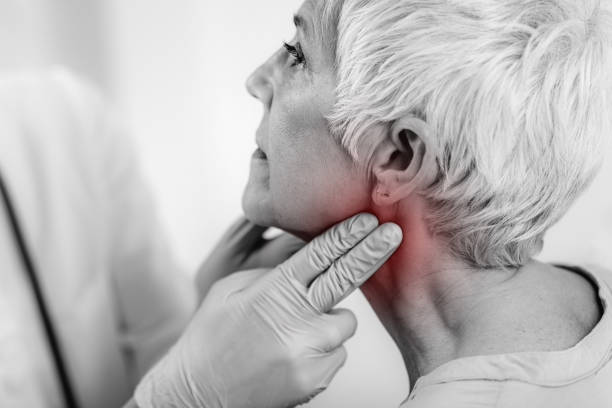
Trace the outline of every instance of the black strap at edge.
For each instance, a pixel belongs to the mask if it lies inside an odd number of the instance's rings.
[[[43,324],[56,368],[62,390],[63,391],[67,408],[77,408],[76,400],[71,385],[58,339],[46,306],[40,283],[37,276],[34,265],[26,244],[24,235],[21,228],[7,188],[2,179],[2,174],[0,174],[0,189],[5,205],[6,210],[17,245],[22,258],[23,265],[32,287]]]

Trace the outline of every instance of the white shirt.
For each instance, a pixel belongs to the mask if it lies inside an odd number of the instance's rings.
[[[603,308],[603,315],[591,332],[575,345],[567,350],[544,352],[523,352],[460,358],[444,364],[418,379],[407,400],[402,404],[401,408],[592,408],[612,408],[612,312],[610,308],[612,301],[612,272],[600,267],[590,266],[584,268],[570,267],[576,272],[590,279],[597,288],[600,302]]]
[[[157,219],[156,210],[128,138],[121,130],[97,94],[62,70],[57,69],[52,72],[12,76],[0,79],[0,171],[11,193],[48,304],[48,308],[65,355],[67,368],[80,405],[86,408],[119,407],[126,401],[139,378],[179,335],[195,307],[195,291],[189,279],[177,268]],[[38,408],[61,407],[62,398],[35,302],[8,223],[4,206],[0,202],[0,406]]]

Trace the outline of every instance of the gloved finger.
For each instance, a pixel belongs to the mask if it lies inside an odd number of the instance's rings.
[[[370,233],[378,224],[376,217],[370,214],[364,213],[352,217],[334,226],[321,235],[317,237],[279,267],[280,273],[286,274],[307,287],[315,278],[329,267],[337,259],[350,250]]]
[[[230,229],[226,238],[227,245],[235,246],[237,250],[242,250],[258,246],[260,243],[265,242],[263,235],[268,228],[261,226],[255,224],[244,217],[241,217]]]
[[[308,399],[310,399],[327,388],[335,376],[345,363],[347,358],[347,351],[343,345],[331,351],[310,357],[304,368],[302,382],[303,391],[308,395]]]
[[[255,269],[237,272],[216,282],[212,287],[210,292],[214,292],[217,295],[221,295],[225,297],[243,290],[253,285],[258,280],[270,272],[270,269],[262,268]]]
[[[219,238],[218,243],[225,243],[243,227],[248,221],[244,216],[240,216],[235,220],[232,223],[223,233],[221,237]]]
[[[328,311],[363,283],[383,265],[401,243],[402,233],[400,227],[392,223],[388,223],[381,226],[353,248],[349,253],[335,261],[327,271],[316,278],[308,289],[307,298],[312,306],[317,310],[323,313]]]
[[[248,221],[244,215],[242,215],[237,218],[234,221],[226,230],[223,236],[228,236],[228,237],[233,235],[248,222]]]
[[[353,312],[347,309],[341,308],[337,308],[324,315],[324,323],[319,329],[319,333],[321,336],[321,344],[317,345],[322,351],[327,352],[334,350],[341,346],[350,338],[355,334],[357,327],[357,320]]]
[[[305,246],[305,242],[298,238],[287,233],[284,233],[279,236],[268,241],[262,244],[260,248],[252,253],[247,261],[245,261],[244,266],[247,269],[258,268],[262,267],[267,268],[273,268],[285,261],[296,253]]]
[[[241,217],[229,228],[201,264],[195,277],[195,281],[199,296],[203,298],[215,282],[224,277],[239,270],[254,269],[254,267],[241,267],[244,260],[247,259],[251,251],[250,247],[257,245],[257,240],[262,239],[263,232],[265,228],[256,226],[245,218]]]

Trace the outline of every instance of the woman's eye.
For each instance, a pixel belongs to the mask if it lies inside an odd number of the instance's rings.
[[[295,66],[300,65],[305,63],[305,57],[302,50],[300,43],[298,42],[295,46],[285,43],[283,45],[287,52],[292,56],[293,60],[292,66]]]

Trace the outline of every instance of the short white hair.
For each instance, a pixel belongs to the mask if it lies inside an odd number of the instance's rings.
[[[545,231],[560,218],[593,178],[600,166],[604,139],[610,136],[610,94],[612,23],[609,0],[336,0],[324,9],[338,8],[335,59],[337,74],[337,103],[328,119],[333,133],[358,162],[357,148],[361,140],[381,125],[387,129],[395,120],[411,115],[419,116],[430,125],[437,143],[433,148],[441,171],[435,183],[419,193],[428,201],[427,223],[432,232],[444,238],[453,254],[478,267],[502,267],[523,265],[536,254]]]

